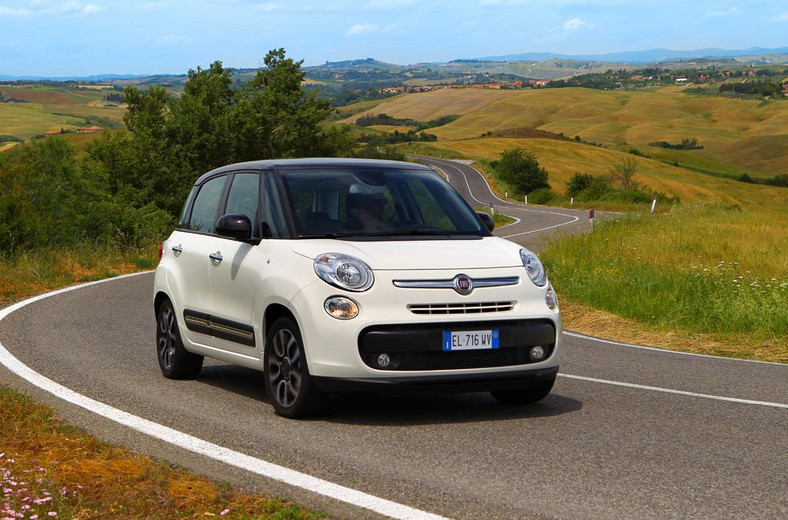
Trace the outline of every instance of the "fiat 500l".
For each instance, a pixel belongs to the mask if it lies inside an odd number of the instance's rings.
[[[558,371],[561,325],[556,297],[537,256],[525,248],[491,234],[493,223],[489,215],[476,213],[443,178],[426,166],[402,162],[330,159],[299,159],[242,163],[219,168],[201,176],[191,190],[176,230],[161,244],[161,258],[154,277],[154,307],[157,324],[157,357],[163,375],[173,379],[198,377],[205,356],[263,371],[264,387],[277,414],[298,418],[318,411],[329,393],[352,390],[443,389],[465,391],[490,391],[500,402],[531,403],[548,396]]]

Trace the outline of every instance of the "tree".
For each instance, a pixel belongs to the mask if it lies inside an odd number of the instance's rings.
[[[636,188],[637,184],[634,180],[634,176],[637,170],[638,163],[636,159],[629,157],[623,159],[620,164],[610,167],[608,171],[608,176],[611,181],[619,185],[621,189],[627,190]]]
[[[567,194],[571,196],[576,196],[583,191],[589,188],[592,184],[594,180],[593,175],[584,173],[576,172],[573,176],[567,183]]]
[[[90,175],[105,185],[111,194],[139,208],[151,203],[175,216],[179,213],[188,190],[199,174],[229,163],[269,158],[348,155],[352,154],[353,144],[348,128],[326,127],[325,122],[331,113],[330,102],[317,99],[315,92],[307,93],[302,87],[304,72],[300,69],[302,62],[286,58],[284,49],[269,51],[264,60],[265,66],[246,86],[240,87],[233,82],[231,72],[217,60],[207,69],[190,70],[183,94],[178,99],[157,86],[145,91],[130,86],[125,92],[128,110],[124,120],[131,135],[125,136],[106,135],[88,148],[91,163],[86,166]]]
[[[548,177],[548,173],[544,168],[540,166],[533,153],[522,148],[518,147],[513,149],[504,150],[501,154],[500,160],[494,163],[494,167],[503,181],[507,182],[516,191],[521,194],[528,194],[535,190],[545,188],[549,189]]]
[[[268,158],[346,155],[350,153],[352,141],[348,137],[348,129],[328,131],[323,131],[323,124],[332,113],[329,100],[318,99],[315,91],[307,92],[301,87],[305,73],[300,69],[302,62],[286,58],[284,48],[269,51],[264,60],[265,68],[259,70],[253,80],[236,95],[235,122],[239,131],[237,155],[239,160],[248,160]]]

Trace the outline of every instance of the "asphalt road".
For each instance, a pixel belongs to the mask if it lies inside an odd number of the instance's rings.
[[[538,405],[516,407],[500,405],[488,394],[430,395],[403,397],[347,396],[333,400],[328,414],[310,421],[292,421],[275,416],[266,400],[259,372],[209,361],[196,381],[173,381],[162,378],[155,359],[153,313],[151,307],[152,274],[146,274],[95,285],[41,300],[13,312],[0,322],[0,342],[16,359],[42,375],[78,393],[160,425],[193,436],[240,453],[414,508],[414,519],[426,512],[453,518],[788,518],[788,366],[687,355],[615,344],[567,334],[560,374],[552,394]],[[255,491],[263,490],[347,518],[375,518],[375,513],[284,484],[169,444],[65,402],[37,388],[2,367],[0,379],[56,407],[66,419],[104,438]],[[583,225],[571,211],[521,210],[523,222],[497,231],[536,250],[541,242],[540,227],[561,225],[550,232]]]

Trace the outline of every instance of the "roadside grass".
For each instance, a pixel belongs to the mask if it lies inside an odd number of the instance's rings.
[[[675,208],[665,214],[632,216],[598,222],[593,233],[562,237],[553,241],[540,255],[559,296],[570,302],[565,308],[566,327],[577,331],[630,341],[645,338],[646,344],[763,361],[788,362],[788,223],[784,219],[746,212],[729,207],[689,205]],[[589,307],[609,314],[605,317],[585,322]],[[610,314],[624,319],[625,327],[614,326],[615,320]],[[610,330],[596,328],[606,322]],[[578,303],[582,311],[570,309]],[[621,338],[621,328],[629,337]]]
[[[11,302],[76,283],[87,282],[154,268],[158,261],[158,244],[152,244],[148,247],[139,249],[126,249],[110,244],[76,244],[74,248],[63,250],[45,250],[25,251],[14,254],[0,256],[0,305],[5,305]]]
[[[231,519],[316,519],[327,517],[281,500],[242,493],[224,484],[216,483],[122,448],[100,442],[80,430],[65,424],[47,407],[0,384],[0,472],[2,495],[1,518],[20,519],[66,518],[83,519],[111,518],[116,519],[226,518]]]

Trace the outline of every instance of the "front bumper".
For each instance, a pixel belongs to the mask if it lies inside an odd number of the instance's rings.
[[[423,377],[344,378],[322,377],[312,377],[315,384],[321,391],[329,392],[373,391],[386,392],[418,392],[422,390],[439,390],[447,392],[477,392],[503,390],[516,390],[525,388],[543,381],[553,380],[558,372],[559,366],[547,367],[549,368],[523,369],[518,369],[501,372],[491,373],[458,374],[448,373]]]

